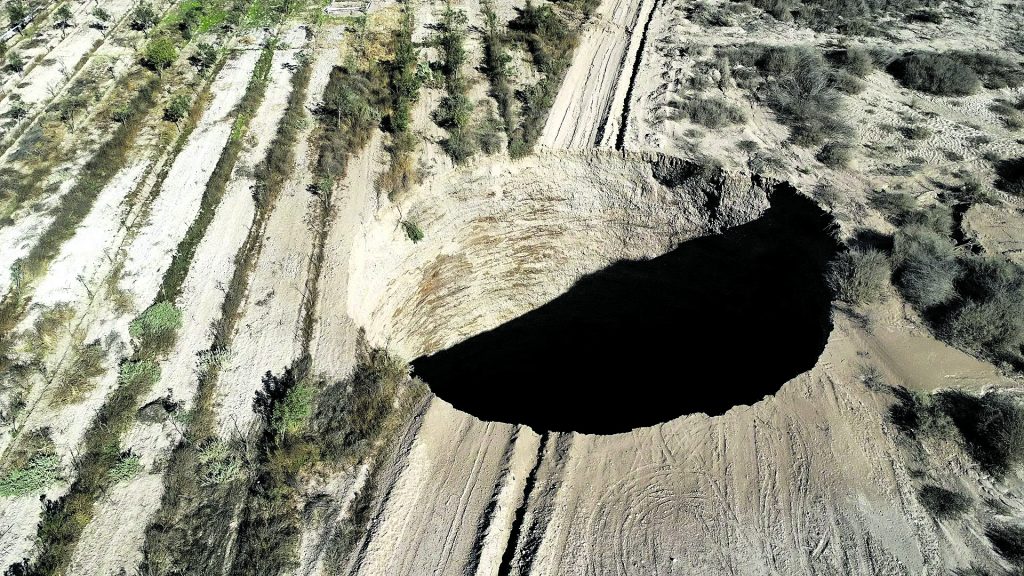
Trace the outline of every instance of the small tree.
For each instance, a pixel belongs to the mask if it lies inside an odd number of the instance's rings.
[[[196,52],[188,60],[201,72],[206,70],[213,66],[217,58],[217,51],[215,47],[208,43],[200,43],[197,47]]]
[[[190,107],[190,101],[188,97],[184,95],[176,95],[171,101],[164,112],[164,119],[170,122],[176,123],[186,116],[188,114]]]
[[[136,7],[131,16],[131,25],[132,29],[139,31],[147,30],[153,27],[158,22],[158,17],[156,13],[148,2],[143,2]]]
[[[55,12],[55,26],[60,29],[62,33],[62,37],[66,37],[67,29],[73,25],[74,17],[69,6],[65,3]]]
[[[173,42],[164,35],[151,41],[146,48],[144,56],[146,64],[158,72],[161,72],[171,65],[177,57],[177,51]]]
[[[100,6],[96,6],[92,12],[92,16],[102,25],[108,24],[111,19],[111,14],[106,10]]]
[[[23,25],[23,22],[28,16],[29,11],[27,6],[23,0],[13,0],[6,5],[6,10],[11,26],[21,30]]]
[[[12,71],[19,73],[23,71],[25,66],[25,62],[23,58],[20,53],[16,52],[12,52],[8,55],[7,62],[7,68]]]

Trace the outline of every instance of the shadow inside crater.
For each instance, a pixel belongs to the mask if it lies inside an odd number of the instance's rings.
[[[755,403],[816,363],[831,330],[830,295],[824,279],[824,267],[839,247],[831,235],[832,220],[811,201],[780,185],[772,195],[771,206],[761,218],[718,235],[689,240],[663,256],[644,261],[620,261],[577,281],[567,292],[548,303],[494,329],[413,362],[414,370],[440,398],[481,419],[530,425],[533,429],[608,434],[663,422],[687,413],[723,414],[733,406]]]

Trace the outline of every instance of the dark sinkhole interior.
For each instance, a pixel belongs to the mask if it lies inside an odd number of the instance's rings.
[[[687,413],[723,414],[733,406],[754,404],[815,364],[831,330],[830,295],[822,272],[838,247],[830,233],[831,219],[810,201],[785,188],[772,194],[771,206],[761,218],[718,235],[687,241],[663,256],[644,261],[621,261],[583,278],[558,298],[490,331],[474,336],[448,349],[414,360],[414,370],[439,397],[480,419],[530,425],[533,429],[608,434],[663,422]]]

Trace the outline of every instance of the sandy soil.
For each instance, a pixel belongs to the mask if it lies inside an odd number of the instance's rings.
[[[161,381],[139,404],[144,405],[163,396],[169,396],[189,410],[196,390],[199,352],[209,348],[213,337],[208,328],[220,315],[225,285],[233,274],[235,254],[248,233],[254,212],[251,190],[251,167],[264,158],[285,109],[291,86],[290,67],[298,53],[299,44],[293,49],[276,51],[273,64],[274,68],[263,100],[249,127],[248,138],[253,141],[241,153],[221,204],[217,209],[208,233],[198,247],[178,302],[183,318],[183,328],[173,350],[161,365]],[[100,503],[94,521],[87,527],[73,560],[74,572],[79,573],[114,575],[121,569],[134,570],[141,560],[141,546],[147,521],[158,508],[163,491],[160,473],[148,473],[133,479],[118,488],[120,493],[134,495],[130,501],[112,495]],[[160,464],[180,438],[180,428],[171,422],[149,424],[139,421],[122,441],[122,448],[140,456],[141,463],[148,469]],[[117,546],[108,545],[111,526],[117,526]]]
[[[588,148],[597,146],[607,148],[615,146],[637,54],[640,49],[642,35],[656,3],[652,0],[633,2],[621,0],[604,1],[581,39],[574,59],[552,107],[539,144],[550,148]]]
[[[229,62],[215,82],[213,92],[216,96],[183,150],[176,159],[164,183],[161,194],[153,203],[154,214],[162,216],[148,220],[128,250],[128,254],[139,254],[138,243],[143,242],[150,248],[164,246],[163,258],[152,258],[158,253],[150,252],[145,263],[139,257],[134,260],[134,279],[140,279],[144,268],[150,274],[148,287],[150,301],[154,297],[164,268],[169,264],[171,252],[190,222],[186,217],[194,217],[205,182],[220,152],[215,140],[211,141],[211,134],[220,135],[221,148],[230,129],[230,120],[227,115],[239,100],[259,54],[247,50]],[[106,342],[106,371],[97,381],[94,389],[80,401],[64,406],[48,406],[44,401],[49,386],[34,386],[30,392],[28,413],[23,425],[26,430],[48,425],[57,451],[70,469],[82,437],[104,399],[117,383],[117,362],[126,352],[123,342],[128,342],[127,327],[134,314],[106,309],[86,311],[79,321],[84,333],[84,343],[99,339]],[[11,557],[1,559],[10,562],[27,554],[34,537],[34,528],[42,509],[38,497],[33,494],[34,510],[20,515],[11,529],[1,540],[10,540]],[[109,206],[98,204],[92,214],[94,223],[109,224],[98,215]],[[93,266],[102,265],[105,258],[105,249],[93,251]],[[195,200],[190,208],[183,200],[191,193]],[[57,350],[55,357],[59,363],[65,350]],[[180,212],[170,220],[166,210]],[[65,251],[77,250],[82,247],[69,245]],[[122,182],[116,180],[109,188],[118,188]],[[58,286],[69,279],[53,279]],[[105,240],[116,241],[120,236],[116,234]],[[138,295],[138,285],[128,284]],[[133,260],[128,260],[128,268],[132,269]]]
[[[1002,255],[1024,266],[1024,218],[1020,211],[1004,206],[997,206],[978,204],[970,208],[965,215],[965,226],[969,234],[988,252]]]
[[[312,233],[308,225],[317,200],[306,189],[313,181],[312,170],[315,159],[305,144],[314,126],[311,121],[299,134],[292,175],[274,206],[265,230],[263,244],[252,275],[236,332],[233,336],[230,355],[220,374],[215,402],[217,419],[221,434],[226,437],[236,432],[248,432],[255,421],[252,405],[253,396],[266,372],[281,373],[289,366],[301,351],[301,307],[307,279],[308,262],[312,249]],[[333,49],[314,50],[313,70],[308,89],[307,110],[313,110],[322,95],[338,55]],[[335,31],[325,33],[319,41],[330,42]]]

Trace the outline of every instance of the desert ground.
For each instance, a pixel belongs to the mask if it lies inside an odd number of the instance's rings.
[[[1024,572],[1024,8],[1020,2],[788,0],[111,0],[1,0],[0,19],[0,568],[8,575],[798,575],[1010,575]]]

